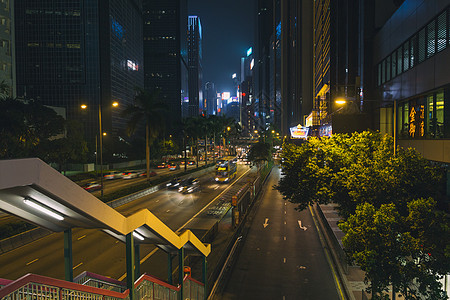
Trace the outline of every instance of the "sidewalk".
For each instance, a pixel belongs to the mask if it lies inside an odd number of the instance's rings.
[[[346,293],[351,300],[363,300],[370,299],[370,295],[368,293],[364,292],[367,286],[364,282],[365,273],[359,267],[347,265],[341,239],[345,234],[338,228],[337,223],[340,219],[340,218],[336,210],[337,205],[333,204],[329,204],[327,205],[321,205],[314,207],[314,211],[316,212],[328,245],[340,277]]]

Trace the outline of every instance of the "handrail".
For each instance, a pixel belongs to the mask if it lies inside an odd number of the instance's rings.
[[[11,283],[12,282],[14,281],[11,280],[0,278],[0,287],[3,286],[5,286]]]
[[[186,275],[183,281],[188,281],[188,280],[193,282],[201,286],[205,286],[203,285],[205,284],[195,279],[188,275]]]
[[[129,290],[125,290],[124,292],[118,292],[109,290],[80,284],[52,278],[34,274],[27,274],[15,281],[0,279],[0,283],[8,283],[6,286],[0,289],[0,299],[9,295],[10,294],[31,283],[36,284],[41,284],[47,286],[78,291],[121,299],[125,299],[129,295]],[[152,275],[144,274],[135,283],[135,288],[137,288],[145,281],[152,282],[158,285],[169,289],[175,292],[180,292],[181,288],[180,286],[174,286]],[[88,275],[89,277],[101,280],[106,279],[111,283],[123,285],[122,282],[93,273],[88,272],[84,272],[77,277],[79,277]],[[187,275],[183,278],[183,282],[190,281],[204,288],[204,284]]]
[[[143,274],[135,283],[135,288],[136,288],[145,280],[152,282],[170,289],[178,292],[180,291],[180,287],[178,285],[177,287],[170,284],[154,276],[146,274]]]
[[[128,289],[122,293],[112,291],[94,287],[86,286],[71,282],[66,281],[43,276],[34,274],[26,274],[17,280],[0,289],[0,299],[12,293],[22,287],[30,283],[33,283],[49,285],[60,288],[64,288],[69,289],[100,295],[113,297],[117,298],[124,299],[128,296],[129,292]]]
[[[86,271],[84,271],[74,278],[73,282],[80,284],[83,284],[79,282],[83,277],[87,277],[100,280],[111,284],[122,286],[126,287],[126,283],[112,278],[101,275],[94,273]]]

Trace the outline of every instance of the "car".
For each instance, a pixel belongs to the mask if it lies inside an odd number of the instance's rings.
[[[110,171],[112,172],[109,172],[104,175],[104,179],[109,180],[120,178],[122,177],[122,172],[114,171]]]
[[[163,162],[157,165],[158,170],[159,169],[163,169],[167,167],[167,164],[164,162]]]
[[[181,183],[178,189],[179,192],[184,194],[191,193],[192,193],[199,190],[200,188],[200,183],[198,178],[188,178]]]
[[[169,170],[173,171],[174,170],[180,169],[180,166],[176,163],[169,163],[167,166]]]
[[[169,189],[175,189],[179,188],[180,185],[182,181],[180,178],[175,178],[170,181],[171,182],[166,183],[166,187]]]
[[[130,171],[126,171],[122,173],[122,179],[129,179],[136,178],[140,175],[139,174],[137,171],[131,170]]]
[[[89,192],[94,192],[92,191],[100,190],[101,188],[101,184],[100,184],[96,182],[91,182],[86,184],[83,186],[83,190],[84,189]]]
[[[147,177],[147,172],[145,171],[141,171],[143,172],[139,172],[139,176],[142,177]],[[158,174],[154,171],[150,171],[149,176],[150,177],[156,176]]]

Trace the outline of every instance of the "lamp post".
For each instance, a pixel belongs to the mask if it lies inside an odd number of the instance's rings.
[[[394,113],[393,120],[393,156],[395,157],[396,156],[396,152],[397,146],[396,148],[397,140],[397,102],[394,98],[393,103],[393,115]],[[335,103],[341,105],[345,105],[349,101],[353,103],[354,103],[355,99],[353,98],[345,97],[339,97],[335,99]],[[369,102],[378,102],[380,101],[374,100],[366,100],[366,99],[362,101]],[[336,111],[336,112],[340,110],[341,108],[340,109]]]
[[[102,139],[103,141],[103,136],[106,136],[106,132],[102,132],[102,109],[100,102],[99,103],[98,108],[99,128],[99,145],[100,157],[100,161],[101,179],[100,177],[101,185],[101,196],[102,198],[104,194],[103,175],[103,144]],[[112,102],[112,107],[118,107],[119,105],[120,104],[116,101]],[[82,104],[80,108],[84,110],[88,108],[87,104]]]

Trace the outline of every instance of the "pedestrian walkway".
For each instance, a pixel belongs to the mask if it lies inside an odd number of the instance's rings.
[[[319,216],[323,216],[322,221],[325,221],[321,224],[324,226],[323,231],[328,235],[327,240],[332,251],[333,259],[338,266],[339,272],[342,278],[342,281],[349,297],[353,300],[361,300],[370,299],[369,294],[365,292],[365,291],[368,286],[364,282],[365,273],[359,267],[348,265],[345,258],[345,254],[343,250],[342,241],[344,234],[339,228],[337,224],[340,219],[337,210],[337,205],[333,204],[329,204],[327,205],[319,205],[318,208],[320,211],[316,210]]]

